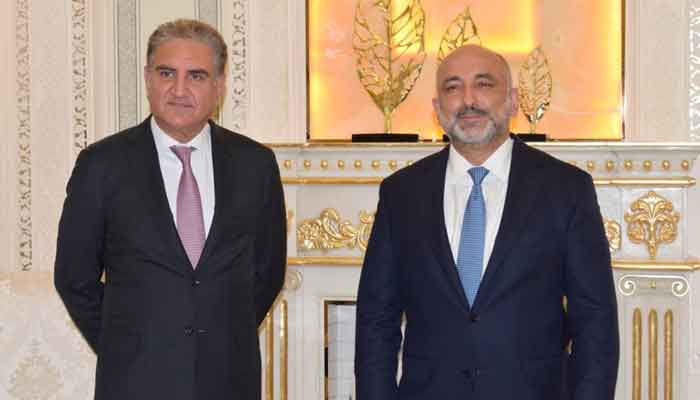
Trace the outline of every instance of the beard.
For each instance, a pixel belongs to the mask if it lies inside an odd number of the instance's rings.
[[[437,113],[438,120],[443,129],[451,141],[466,144],[482,144],[490,142],[500,133],[506,131],[510,117],[509,111],[511,106],[511,102],[509,98],[496,113],[491,113],[473,106],[465,106],[451,116],[445,115],[440,108]],[[486,116],[488,119],[485,126],[482,127],[474,126],[461,127],[459,123],[460,118],[476,115],[481,116]]]

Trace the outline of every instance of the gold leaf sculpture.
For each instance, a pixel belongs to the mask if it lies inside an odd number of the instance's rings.
[[[426,57],[425,46],[425,14],[419,0],[358,0],[354,22],[353,47],[356,57],[356,64],[359,80],[374,102],[384,115],[384,127],[385,133],[391,132],[391,114],[408,95],[419,77]]]
[[[611,254],[617,251],[621,248],[621,229],[620,225],[617,221],[610,219],[604,219],[604,227],[606,235],[609,245],[609,250]]]
[[[300,248],[307,251],[318,250],[325,251],[344,247],[351,248],[360,247],[362,251],[366,250],[374,219],[374,214],[363,211],[359,213],[360,223],[358,227],[353,226],[350,221],[341,221],[340,213],[337,210],[330,208],[322,210],[319,219],[314,219],[306,220],[300,223],[297,229],[297,242]]]
[[[468,7],[453,20],[447,28],[441,39],[437,59],[439,64],[451,52],[456,49],[465,45],[470,44],[481,45],[481,40],[476,26],[471,15],[470,8]]]
[[[539,46],[530,53],[520,69],[518,94],[520,107],[528,121],[530,125],[530,133],[535,133],[536,124],[540,121],[550,104],[552,92],[552,78],[548,61],[542,49]]]
[[[630,212],[626,212],[624,218],[628,224],[627,231],[628,236],[631,241],[638,244],[642,243],[646,244],[651,259],[655,259],[659,244],[672,243],[677,238],[678,223],[680,219],[680,214],[674,211],[674,207],[672,203],[653,191],[649,191],[646,195],[634,201],[630,206]]]

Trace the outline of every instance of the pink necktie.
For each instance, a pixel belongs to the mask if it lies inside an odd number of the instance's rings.
[[[177,229],[183,246],[191,263],[193,268],[196,268],[204,246],[205,237],[205,233],[201,198],[197,182],[193,174],[190,161],[192,152],[196,148],[183,146],[171,146],[170,149],[175,153],[182,163],[183,168],[180,179],[177,196]]]

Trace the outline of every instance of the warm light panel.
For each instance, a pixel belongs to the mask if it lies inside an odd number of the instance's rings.
[[[473,0],[471,4],[471,12],[484,45],[502,53],[510,63],[515,83],[520,65],[531,50],[540,44],[548,57],[554,83],[552,105],[537,129],[555,139],[622,139],[622,0],[489,0]],[[353,23],[357,0],[308,0],[309,32],[309,131],[312,140],[347,139],[354,133],[382,132],[383,116],[358,81],[352,44]],[[422,0],[426,16],[426,49],[428,53],[422,74],[412,92],[393,114],[392,123],[394,132],[419,132],[424,139],[440,138],[442,134],[433,114],[431,100],[435,92],[436,55],[443,32],[466,5],[463,1]],[[515,132],[526,132],[529,125],[520,114],[511,126]],[[400,9],[410,0],[394,0],[394,7]]]

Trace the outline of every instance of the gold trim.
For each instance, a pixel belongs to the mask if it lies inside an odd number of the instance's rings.
[[[620,260],[611,262],[614,270],[631,270],[665,272],[691,272],[700,270],[700,261],[658,263]],[[344,266],[361,266],[363,263],[363,257],[334,257],[315,256],[311,257],[287,257],[287,265],[321,265]]]
[[[592,161],[590,160],[586,162],[586,169],[590,172],[592,172],[594,170],[595,170],[596,165],[595,161]]]
[[[287,257],[287,265],[320,265],[343,266],[361,266],[363,263],[363,257]]]
[[[649,362],[648,377],[649,381],[648,386],[649,394],[649,400],[657,400],[658,386],[658,340],[657,336],[658,326],[658,318],[656,310],[652,309],[649,314],[648,318],[649,332],[648,344],[649,358]]]
[[[641,345],[642,333],[641,312],[639,308],[635,308],[633,314],[632,332],[633,336],[632,341],[632,345],[633,349],[632,354],[632,362],[633,366],[632,371],[632,400],[641,400],[641,389],[642,359],[642,352]]]
[[[568,140],[566,141],[555,141],[532,143],[530,145],[535,148],[570,149],[575,148],[589,149],[593,148],[607,150],[640,150],[659,149],[663,151],[683,151],[685,150],[692,151],[700,149],[700,143],[684,142],[679,141],[671,142],[634,142],[589,140]],[[369,142],[365,143],[353,142],[349,139],[310,139],[309,141],[303,142],[286,142],[264,143],[264,145],[273,149],[287,149],[292,148],[296,149],[319,148],[346,147],[391,148],[398,147],[414,148],[427,147],[445,147],[448,143],[430,140],[423,140],[419,142]]]
[[[685,176],[683,177],[657,178],[594,178],[594,184],[597,186],[634,186],[657,187],[685,187],[694,186],[696,182],[695,178]]]
[[[288,237],[291,230],[291,225],[293,224],[294,216],[294,210],[287,210],[286,215],[286,223],[287,235]]]
[[[644,170],[647,171],[651,171],[653,164],[651,160],[645,160],[642,165]]]
[[[265,396],[265,400],[274,400],[274,360],[273,356],[274,350],[274,327],[271,312],[268,312],[264,320],[266,343],[266,350],[265,387],[266,391]]]
[[[672,400],[673,394],[673,313],[671,310],[667,310],[664,317],[664,400]]]
[[[282,183],[289,185],[293,184],[312,185],[328,185],[351,184],[379,184],[385,178],[381,177],[282,177]],[[345,164],[340,165],[341,162],[339,160],[339,168],[344,168]]]
[[[684,262],[662,262],[664,263],[651,262],[618,260],[613,260],[612,263],[613,269],[620,270],[632,270],[651,271],[674,272],[691,272],[700,270],[700,261],[695,260]]]
[[[690,162],[687,160],[683,160],[681,163],[681,168],[686,171],[688,171],[690,168]]]
[[[662,168],[665,170],[670,170],[671,166],[671,164],[669,160],[663,160],[661,164]]]
[[[280,400],[287,400],[288,396],[288,303],[286,299],[282,299],[280,307],[280,382]]]
[[[656,178],[594,178],[593,181],[596,186],[631,186],[654,187],[686,187],[693,186],[697,183],[695,178],[684,176],[686,177]],[[311,184],[326,185],[349,184],[380,184],[384,178],[380,176],[360,177],[334,177],[310,176],[308,177],[282,177],[282,184]],[[341,169],[345,167],[345,163],[340,160],[338,165]],[[411,165],[413,161],[407,161],[405,165]]]
[[[615,161],[609,160],[607,160],[605,166],[606,164],[606,170],[608,171],[612,171],[614,170],[616,165]]]

